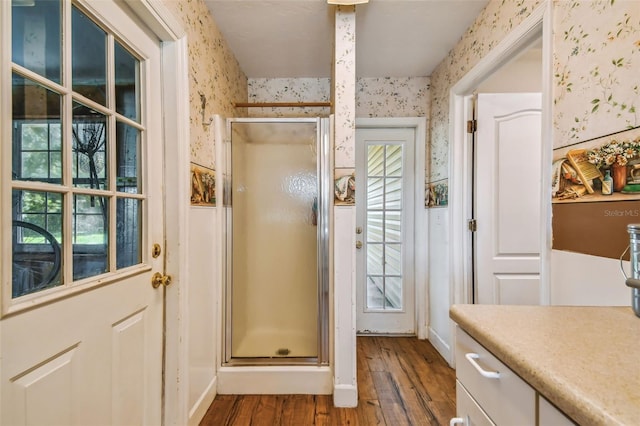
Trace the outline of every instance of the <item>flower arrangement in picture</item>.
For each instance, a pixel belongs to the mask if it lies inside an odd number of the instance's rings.
[[[587,152],[588,160],[591,163],[602,169],[615,165],[625,166],[631,160],[639,156],[640,154],[640,136],[634,140],[621,141],[613,140],[604,145]]]

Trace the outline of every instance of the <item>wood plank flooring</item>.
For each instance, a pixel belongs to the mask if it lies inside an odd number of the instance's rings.
[[[455,371],[450,368],[429,342],[412,337],[367,337],[357,337],[357,368],[359,399],[357,408],[335,408],[331,395],[218,395],[202,420],[200,426],[260,426],[287,425],[296,426],[319,425],[386,425],[390,426],[409,425],[448,425],[450,420],[455,414]]]

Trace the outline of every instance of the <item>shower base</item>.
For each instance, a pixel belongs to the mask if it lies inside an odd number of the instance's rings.
[[[287,330],[269,329],[257,329],[245,335],[242,339],[238,339],[237,345],[233,352],[232,356],[243,358],[263,357],[267,358],[272,357],[286,357],[309,358],[317,357],[317,337],[308,333]]]

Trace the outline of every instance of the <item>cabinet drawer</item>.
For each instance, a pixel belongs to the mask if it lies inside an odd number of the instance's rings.
[[[518,425],[522,426],[535,424],[536,412],[535,402],[536,396],[535,391],[524,381],[507,367],[488,351],[461,329],[457,326],[456,337],[456,375],[458,380],[495,424],[500,425]],[[487,376],[492,376],[492,372],[495,377],[484,377],[482,371]]]
[[[456,412],[458,418],[464,419],[464,426],[495,426],[495,425],[478,405],[461,384],[459,381],[456,381]]]
[[[542,396],[538,395],[539,401],[539,426],[575,426],[575,423],[572,421]]]

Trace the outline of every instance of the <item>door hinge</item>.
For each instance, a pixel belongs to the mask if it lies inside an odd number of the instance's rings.
[[[469,220],[468,221],[468,227],[469,231],[474,232],[478,231],[477,230],[477,223],[476,219],[471,219]]]
[[[472,133],[476,132],[477,128],[477,120],[468,120],[467,123],[467,133],[471,134]]]

